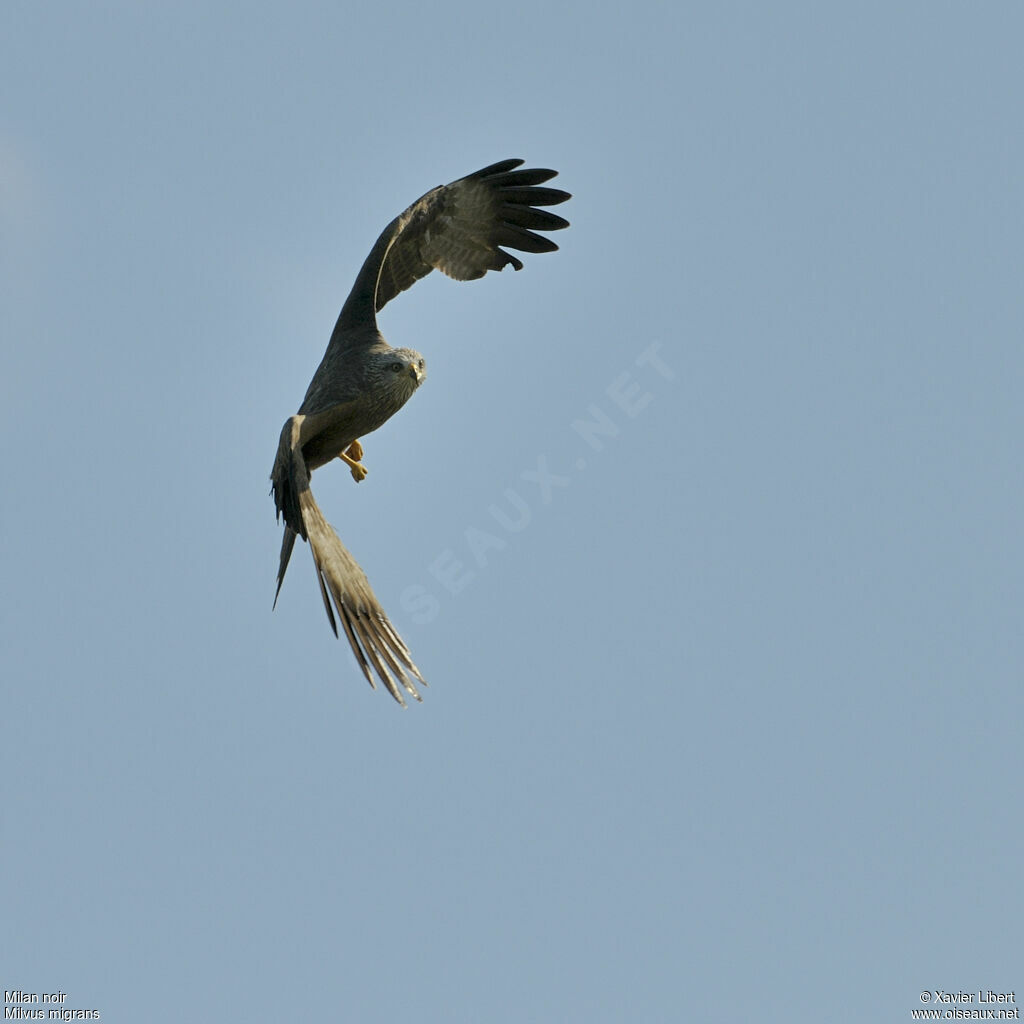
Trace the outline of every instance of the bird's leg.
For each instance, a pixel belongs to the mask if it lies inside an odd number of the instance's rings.
[[[351,474],[356,482],[361,482],[368,475],[368,470],[360,463],[363,455],[363,448],[358,440],[354,440],[345,451],[341,452],[338,457],[350,467]]]
[[[356,482],[362,481],[367,475],[368,471],[364,466],[349,455],[347,451],[339,454],[338,458],[345,462],[350,468],[351,474]]]

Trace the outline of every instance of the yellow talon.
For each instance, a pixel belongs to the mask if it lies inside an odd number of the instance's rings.
[[[356,482],[361,482],[368,474],[368,469],[346,452],[341,452],[338,457],[346,463],[350,467],[351,475]],[[360,446],[360,456],[362,451]]]
[[[358,462],[362,459],[364,452],[363,448],[359,440],[357,439],[351,443],[346,452],[352,459]]]

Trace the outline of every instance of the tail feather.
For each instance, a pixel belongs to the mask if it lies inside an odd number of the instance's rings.
[[[278,576],[273,606],[275,608],[280,593],[284,578],[294,546],[297,534],[291,527],[286,525],[284,531],[280,556]],[[337,629],[333,621],[333,617],[328,604],[328,609],[335,635],[337,635]]]

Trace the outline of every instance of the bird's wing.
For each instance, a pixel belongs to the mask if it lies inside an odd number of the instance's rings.
[[[364,572],[322,515],[311,491],[309,473],[302,451],[302,428],[306,417],[299,415],[290,418],[283,429],[272,476],[273,490],[279,517],[286,521],[278,578],[278,594],[280,589],[296,537],[301,536],[309,543],[326,612],[334,633],[338,635],[337,618],[341,621],[347,639],[367,681],[375,688],[374,677],[378,678],[401,705],[406,706],[400,687],[417,700],[422,699],[407,672],[426,685],[405,644],[381,607]]]
[[[538,207],[554,206],[571,198],[569,192],[540,186],[558,173],[549,169],[518,169],[524,161],[510,158],[426,193],[387,226],[367,258],[340,315],[332,339],[343,331],[375,323],[375,313],[394,297],[436,268],[456,280],[473,280],[511,264],[518,272],[524,264],[501,247],[527,252],[551,252],[559,247],[549,238],[536,232],[567,228],[568,220]]]

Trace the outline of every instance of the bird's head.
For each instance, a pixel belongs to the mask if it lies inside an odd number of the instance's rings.
[[[425,360],[419,352],[409,348],[395,348],[384,352],[377,353],[375,359],[374,376],[378,385],[390,392],[399,392],[403,400],[407,399],[426,378]]]

